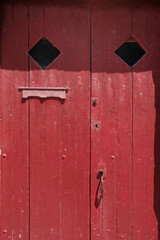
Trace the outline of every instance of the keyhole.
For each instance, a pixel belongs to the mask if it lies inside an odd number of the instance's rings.
[[[98,128],[98,123],[95,123],[95,127]]]

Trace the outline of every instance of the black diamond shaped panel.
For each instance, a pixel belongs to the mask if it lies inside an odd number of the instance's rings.
[[[57,58],[57,57],[60,53],[60,51],[54,46],[53,45],[49,40],[44,37],[43,37],[28,51],[28,53],[37,63],[43,70],[55,59]]]
[[[115,52],[119,57],[131,67],[135,65],[145,54],[146,53],[145,50],[133,39],[131,39],[127,41],[122,44]]]

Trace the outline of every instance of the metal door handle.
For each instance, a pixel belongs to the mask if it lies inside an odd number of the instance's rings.
[[[104,191],[103,180],[103,175],[102,173],[101,180],[101,199],[103,196]]]
[[[100,169],[102,170],[99,170],[100,177],[101,191],[101,199],[103,197],[104,189],[103,182],[104,178],[103,180],[104,170]]]
[[[95,202],[94,202],[96,209],[97,209],[99,205],[101,200],[103,197],[104,191],[104,187],[103,182],[105,178],[105,174],[106,170],[105,167],[103,170],[102,168],[100,169],[99,170],[97,174],[97,178],[99,181],[95,196]],[[100,191],[100,195],[99,193]]]

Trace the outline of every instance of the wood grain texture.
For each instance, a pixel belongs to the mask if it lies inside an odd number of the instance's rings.
[[[61,174],[60,187],[61,202],[60,213],[61,218],[60,221],[61,226],[60,230],[61,238],[66,239],[78,239],[82,238],[89,239],[89,171],[90,149],[89,135],[90,127],[90,114],[89,110],[90,98],[90,72],[84,70],[89,68],[90,59],[89,55],[89,10],[75,9],[67,9],[63,8],[59,9],[49,9],[48,7],[46,17],[46,33],[49,38],[59,43],[58,47],[61,51],[62,55],[58,60],[60,61],[58,66],[61,70],[57,71],[50,70],[55,77],[57,86],[66,84],[70,90],[68,93],[66,101],[61,107],[61,157],[60,176]],[[48,29],[49,23],[50,23],[53,30]],[[56,19],[53,22],[53,12]],[[64,73],[63,69],[67,69]]]
[[[132,216],[132,166],[132,110],[132,86],[131,69],[127,64],[117,57],[117,60],[115,61],[116,67],[117,91],[117,148],[116,175],[116,209],[117,214],[116,218],[117,224],[117,239],[130,239],[132,232],[131,226]],[[128,37],[131,33],[131,11],[129,5],[128,8],[118,9],[115,15],[117,18],[117,27],[116,31],[117,35],[117,45],[121,46],[120,45],[127,40]]]
[[[160,165],[159,160],[160,152],[159,148],[160,132],[160,86],[159,79],[160,73],[159,66],[160,50],[159,46],[160,36],[157,31],[160,27],[159,4],[148,1],[144,3],[137,1],[132,2],[116,0],[109,2],[104,0],[96,1],[92,0],[93,9],[76,7],[69,2],[66,6],[35,4],[29,6],[13,4],[5,4],[1,10],[1,58],[0,81],[0,148],[2,148],[1,165],[1,206],[0,216],[1,218],[0,239],[30,239],[97,240],[159,239],[160,233],[160,209],[159,205],[160,193]],[[43,71],[33,59],[27,56],[27,51],[44,36],[62,53]],[[131,36],[135,37],[139,43],[144,46],[147,53],[132,69],[113,52]],[[53,98],[42,99],[33,96],[33,91],[44,91],[58,88],[60,92],[68,88],[65,99]],[[104,178],[104,191],[102,199],[100,190],[101,186],[97,174],[100,169],[106,170]],[[19,88],[23,91],[30,91],[30,99],[22,99],[22,93]]]
[[[89,68],[89,17],[88,10],[55,8],[42,8],[32,7],[30,10],[30,29],[31,43],[38,40],[33,40],[44,34],[61,52],[60,57],[49,66],[47,70],[43,71],[32,60],[30,63],[30,78],[31,86],[42,87],[62,87],[67,86],[70,90],[67,95],[67,99],[63,102],[53,98],[43,102],[34,99],[30,101],[31,110],[30,115],[30,128],[31,170],[31,238],[50,239],[78,239],[82,238],[89,239],[89,168],[90,146],[89,140],[90,122],[89,106],[90,100],[90,76],[89,71],[74,71],[77,67],[85,68]],[[37,22],[37,18],[42,20]],[[69,71],[72,67],[73,71]],[[66,69],[65,73],[62,69]],[[84,23],[82,19],[86,20]]]
[[[62,90],[64,91],[60,90],[62,91],[48,90],[50,91],[46,90],[32,90],[26,89],[28,90],[22,90],[22,98],[25,99],[29,98],[30,97],[36,97],[44,99],[47,98],[56,98],[64,100],[66,97],[66,91]]]
[[[157,30],[160,24],[160,17],[158,5],[157,8],[148,1],[147,12],[147,22],[146,26],[147,30],[147,46],[148,52],[146,56],[147,74],[147,84],[148,86],[147,91],[148,95],[147,108],[147,165],[147,184],[146,182],[147,188],[147,216],[146,225],[147,235],[147,239],[160,239],[160,209],[159,205],[160,193],[160,174],[159,176],[160,168],[159,158],[160,154],[159,146],[160,132],[159,124],[160,120],[160,97],[159,93],[160,89],[159,78],[160,75],[159,64],[160,53],[159,48],[159,42],[160,36]]]
[[[132,85],[130,68],[120,59],[113,52],[126,40],[131,30],[131,18],[130,9],[117,10],[114,1],[108,10],[93,10],[92,15],[92,96],[99,99],[97,106],[92,107],[91,140],[91,153],[92,158],[91,173],[92,180],[91,191],[91,237],[92,239],[103,238],[124,238],[129,239],[131,235],[131,180],[132,140]],[[104,163],[106,167],[106,177],[104,181],[104,196],[97,210],[94,204],[94,200],[96,193],[96,189],[98,185],[98,180],[96,179],[97,167],[100,162]],[[100,129],[95,129],[95,121],[100,122]]]
[[[27,7],[11,7],[10,5],[6,5],[3,9],[5,13],[5,19],[2,20],[3,31],[1,31],[1,79],[0,79],[2,86],[2,121],[3,119],[2,128],[2,155],[1,164],[2,168],[1,183],[1,234],[1,239],[28,239],[29,220],[28,201],[28,116],[28,110],[27,105],[23,105],[21,102],[21,95],[18,91],[19,84],[20,85],[26,86],[28,82],[28,74],[27,69],[24,71],[27,66],[28,61],[27,60],[26,50],[28,45],[28,26]],[[21,34],[17,31],[17,27],[21,33]],[[19,19],[21,19],[21,24],[19,20]]]
[[[115,17],[115,11],[113,11],[111,7],[107,11],[103,11],[103,33],[102,31],[103,37],[102,36],[103,41],[102,46],[103,52],[102,57],[103,79],[103,144],[103,160],[106,166],[106,176],[104,182],[103,212],[103,230],[102,234],[104,239],[116,239],[116,172],[117,150],[117,86],[116,67],[113,63],[116,59],[114,52],[116,45],[115,30],[117,25],[117,21]],[[108,39],[108,35],[110,36]]]
[[[102,135],[103,131],[102,124],[103,116],[102,107],[103,97],[102,93],[103,85],[101,62],[102,53],[103,51],[101,47],[102,41],[102,14],[100,10],[94,9],[91,14],[92,14],[92,30],[91,34],[92,43],[91,48],[92,46],[92,57],[91,61],[92,65],[92,70],[91,93],[91,239],[100,239],[102,232],[102,202],[100,190],[100,179],[97,179],[98,169],[99,169],[98,165],[103,163],[102,140]],[[93,105],[93,100],[98,98],[98,102],[96,106]]]
[[[147,163],[147,112],[148,92],[146,62],[146,57],[144,56],[133,68],[133,74],[132,72],[133,82],[133,239],[139,239],[146,238],[147,233],[146,230],[147,208],[147,197],[146,193],[147,185],[146,179]],[[147,41],[147,21],[146,8],[138,10],[137,8],[133,9],[133,32],[143,46]],[[138,20],[141,15],[141,21],[139,22]],[[143,27],[143,31],[139,30]]]

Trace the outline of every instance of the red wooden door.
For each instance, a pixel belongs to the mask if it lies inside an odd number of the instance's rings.
[[[2,47],[2,68],[1,72],[2,90],[2,114],[3,118],[2,129],[2,178],[1,213],[2,219],[1,239],[76,239],[84,238],[89,240],[89,173],[90,151],[90,54],[89,38],[90,34],[89,10],[73,8],[43,7],[32,6],[28,7],[7,5],[2,9],[5,14],[1,41]],[[44,70],[27,54],[43,36],[62,53]],[[50,87],[68,88],[68,92],[59,94],[66,95],[66,100],[58,97],[42,98],[35,97],[40,86],[42,89],[41,93],[44,97]],[[20,88],[29,87],[29,93],[33,97],[21,98],[26,90]],[[38,52],[40,57],[44,53]],[[49,47],[47,43],[41,42]]]
[[[0,116],[1,138],[1,224],[0,233],[1,239],[38,239],[43,240],[56,239],[89,239],[93,240],[102,239],[158,239],[159,207],[159,157],[160,153],[158,149],[159,139],[159,77],[159,36],[157,32],[160,22],[160,15],[157,4],[149,3],[132,3],[115,1],[109,2],[98,1],[98,6],[94,3],[91,9],[86,6],[64,6],[40,5],[5,4],[1,9],[1,68],[0,72],[1,108]],[[136,43],[145,53],[141,59],[135,61],[135,66],[128,55],[126,48],[131,43],[134,47]],[[39,51],[43,49],[43,44],[49,48],[48,53],[44,62]],[[98,174],[100,170],[104,170],[103,180],[104,190],[102,199],[101,194],[102,183]],[[50,60],[55,52],[59,54],[55,61]],[[127,58],[125,62],[118,54],[126,50],[122,55]],[[51,45],[59,50],[50,50]]]
[[[102,0],[98,2],[98,6],[93,8],[91,16],[92,22],[91,40],[92,58],[92,94],[91,99],[98,98],[98,104],[91,107],[91,178],[91,239],[105,239],[109,240],[118,239],[159,239],[160,235],[159,227],[160,215],[159,207],[160,197],[160,177],[159,173],[160,169],[159,156],[160,156],[159,145],[160,136],[159,131],[160,114],[159,81],[160,72],[159,65],[160,57],[158,44],[160,37],[157,31],[160,26],[160,20],[159,3],[155,1],[155,3],[138,1],[114,1],[107,2]],[[103,199],[97,209],[95,206],[99,202],[95,197],[98,181],[95,177],[99,168],[98,165],[106,170],[106,175],[104,181],[104,188]],[[140,59],[136,60],[135,53],[139,52]],[[138,44],[131,53],[131,48]]]

